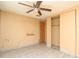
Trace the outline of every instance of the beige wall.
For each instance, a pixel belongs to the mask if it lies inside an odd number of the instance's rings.
[[[1,9],[0,11],[0,44],[1,42]]]
[[[47,47],[51,47],[51,17],[48,17],[46,20],[46,34],[45,34]]]
[[[60,15],[60,50],[69,54],[74,55],[75,55],[75,10],[72,10],[65,12]]]
[[[1,20],[0,25],[0,29],[1,27],[0,32],[1,32],[0,36],[1,34],[0,41],[0,50],[2,50],[13,49],[22,47],[31,45],[36,44],[40,43],[39,42],[40,37],[40,33],[39,24],[40,24],[38,20],[36,19],[31,18],[24,16],[12,13],[8,12],[6,12],[2,11],[0,16],[1,16],[0,22]]]
[[[77,50],[76,51],[78,58],[79,56],[79,8],[77,8],[76,11],[76,15],[77,19],[76,17],[77,21],[77,39],[76,42],[77,40],[76,45],[77,45],[76,48]]]
[[[56,18],[52,18],[52,25],[51,23],[52,27],[51,29],[52,31],[52,36],[51,34],[52,38],[52,45],[59,46],[60,46],[60,18],[58,17],[54,17]]]

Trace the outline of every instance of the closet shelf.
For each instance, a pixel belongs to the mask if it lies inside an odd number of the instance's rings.
[[[50,25],[53,26],[61,26],[59,25]]]

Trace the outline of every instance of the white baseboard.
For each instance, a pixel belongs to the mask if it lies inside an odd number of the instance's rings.
[[[12,50],[12,48],[0,48],[0,52],[4,52],[10,50]]]
[[[52,46],[47,44],[46,46],[49,48],[53,47]]]
[[[79,55],[76,56],[79,58]]]
[[[75,57],[75,53],[70,52],[62,48],[60,48],[60,51],[70,55]]]
[[[35,44],[25,45],[27,46],[22,46],[15,48],[0,48],[0,52],[3,52],[13,50],[21,48],[26,47],[32,46],[39,45],[39,43],[33,43]]]

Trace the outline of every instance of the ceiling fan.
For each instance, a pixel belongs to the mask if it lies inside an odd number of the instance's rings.
[[[37,11],[39,15],[36,16],[41,16],[42,14],[40,10],[49,11],[49,12],[53,10],[45,8],[41,8],[40,6],[42,2],[43,1],[38,1],[35,3],[33,3],[33,6],[22,3],[17,3],[25,6],[27,6],[33,8],[25,13],[30,13],[31,12],[35,9],[37,9]]]

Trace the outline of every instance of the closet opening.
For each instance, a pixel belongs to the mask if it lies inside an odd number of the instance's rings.
[[[60,17],[58,16],[54,17],[52,17],[51,20],[51,44],[52,48],[60,50]]]

